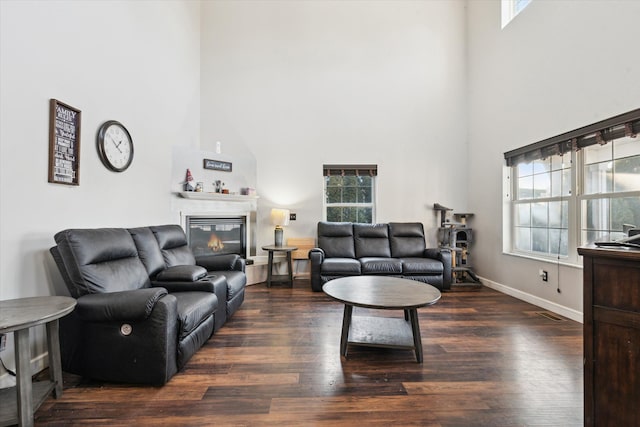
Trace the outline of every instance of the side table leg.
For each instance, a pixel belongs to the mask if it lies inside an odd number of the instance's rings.
[[[14,348],[16,359],[16,386],[17,394],[18,424],[21,426],[33,426],[33,406],[32,383],[30,361],[29,328],[14,331],[14,340],[15,338]]]
[[[417,309],[409,309],[409,315],[411,322],[414,344],[416,357],[418,363],[423,363],[423,349],[422,347],[420,331],[418,319]]]
[[[58,319],[56,319],[46,324],[49,361],[49,365],[51,381],[55,384],[54,389],[54,394],[55,398],[61,397],[63,392],[63,382],[61,364],[61,359],[59,339],[59,323]]]
[[[340,355],[346,358],[347,354],[348,340],[352,316],[353,306],[345,304],[343,316],[343,321],[341,337],[340,348]]]
[[[268,251],[268,270],[267,283],[267,287],[270,288],[271,286],[272,275],[273,261],[273,251]]]
[[[288,279],[291,286],[293,289],[293,279],[292,260],[292,255],[291,251],[287,251],[288,274]]]

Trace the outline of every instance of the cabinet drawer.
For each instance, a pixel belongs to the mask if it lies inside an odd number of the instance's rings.
[[[594,305],[630,311],[640,312],[640,263],[636,264],[625,262],[620,262],[613,260],[599,260],[595,259],[593,266],[593,303]]]

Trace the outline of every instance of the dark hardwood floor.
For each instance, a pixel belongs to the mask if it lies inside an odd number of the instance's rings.
[[[419,309],[425,363],[417,364],[413,351],[350,347],[348,360],[339,359],[339,341],[343,306],[321,293],[311,293],[308,281],[297,280],[293,289],[275,286],[269,289],[263,284],[248,287],[245,303],[230,321],[163,387],[143,387],[89,382],[65,373],[65,390],[61,399],[48,398],[36,414],[36,425],[186,425],[281,426],[368,425],[465,426],[581,426],[583,422],[582,325],[568,319],[552,320],[540,314],[544,310],[487,288],[461,287],[445,293],[436,305]],[[403,316],[401,312],[380,312],[375,314]]]

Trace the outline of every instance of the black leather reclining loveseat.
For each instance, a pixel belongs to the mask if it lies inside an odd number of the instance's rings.
[[[63,370],[90,378],[116,382],[143,383],[159,385],[166,383],[240,306],[244,299],[246,280],[244,259],[237,255],[210,255],[195,259],[188,245],[184,231],[177,224],[134,228],[68,229],[55,234],[56,246],[50,250],[70,293],[78,301],[75,310],[60,321],[60,336]]]
[[[311,286],[314,291],[321,291],[323,283],[339,277],[364,275],[385,275],[415,280],[430,284],[442,290],[450,289],[452,280],[451,267],[451,253],[449,249],[433,248],[426,248],[423,225],[419,223],[364,224],[343,222],[319,222],[317,228],[318,247],[308,252],[311,265]]]

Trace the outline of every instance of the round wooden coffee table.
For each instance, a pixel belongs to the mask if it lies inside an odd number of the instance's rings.
[[[354,276],[331,280],[324,284],[323,291],[332,298],[345,304],[344,311],[340,347],[341,356],[347,357],[347,345],[391,348],[414,349],[418,363],[423,363],[423,353],[418,319],[417,308],[435,304],[441,297],[440,291],[431,285],[411,280],[384,276]],[[405,314],[404,319],[384,317],[360,316],[352,317],[353,307],[360,307],[374,309],[397,310],[403,310]]]

